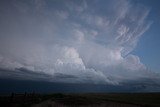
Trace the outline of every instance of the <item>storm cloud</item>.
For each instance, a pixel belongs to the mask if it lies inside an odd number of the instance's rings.
[[[12,77],[19,78],[35,79],[38,80],[43,78],[44,80],[56,82],[97,83],[118,84],[123,81],[130,80],[135,80],[143,78],[156,78],[155,72],[148,71],[146,66],[141,62],[139,57],[130,53],[135,49],[135,48],[139,40],[146,30],[150,28],[151,22],[147,19],[150,9],[140,4],[133,3],[132,1],[126,0],[83,0],[79,1],[71,0],[24,0],[2,0],[0,4],[0,68],[10,70],[12,75],[18,75]],[[3,77],[4,75],[7,77],[5,70],[1,70],[0,76]],[[24,72],[27,74],[34,75],[26,77]],[[31,71],[28,74],[27,71]]]

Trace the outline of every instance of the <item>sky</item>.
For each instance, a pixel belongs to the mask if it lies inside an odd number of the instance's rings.
[[[160,32],[159,30],[160,24],[160,7],[158,5],[160,2],[160,1],[157,0],[151,1],[148,0],[144,1],[139,0],[140,3],[142,3],[150,8],[151,8],[151,10],[149,16],[148,16],[150,20],[152,20],[153,23],[152,24],[148,30],[146,32],[142,38],[139,42],[138,45],[134,51],[134,53],[138,55],[141,59],[141,60],[148,68],[153,70],[157,72],[159,72],[160,70],[160,65],[159,67],[160,59],[159,61],[160,55],[159,57],[160,53],[159,49],[157,49],[158,47],[160,44],[159,40],[160,40],[159,36]],[[156,46],[157,48],[155,48]]]
[[[160,65],[159,67],[160,59],[160,49],[159,51],[160,39],[159,35],[160,33],[160,13],[159,0],[150,1],[148,0],[1,0],[0,3],[0,78],[5,78],[25,80],[40,80],[53,82],[76,83],[108,84],[117,85],[130,81],[141,81],[145,79],[151,81],[158,82],[160,78]]]

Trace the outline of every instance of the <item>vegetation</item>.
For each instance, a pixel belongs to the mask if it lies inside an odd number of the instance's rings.
[[[10,96],[1,96],[0,98],[0,102],[3,107],[31,107],[57,107],[55,106],[63,107],[70,106],[68,107],[77,106],[86,106],[93,107],[91,106],[98,107],[160,107],[160,93],[107,93],[92,93],[78,94],[72,93],[64,94],[60,93],[50,94],[44,94],[46,95],[31,93],[27,93],[23,94],[13,94]]]

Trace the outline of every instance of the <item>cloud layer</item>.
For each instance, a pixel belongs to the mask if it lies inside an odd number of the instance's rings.
[[[24,77],[23,73],[28,71],[36,73],[28,79],[37,79],[37,76],[42,77],[42,73],[47,81],[63,82],[100,83],[117,84],[126,80],[136,80],[142,78],[155,78],[151,72],[147,71],[146,66],[141,62],[139,57],[130,53],[136,46],[139,39],[150,26],[151,22],[147,20],[147,16],[149,13],[149,9],[143,5],[137,4],[127,0],[104,0],[84,1],[86,0],[79,1],[69,0],[71,1],[59,0],[55,1],[49,0],[31,0],[27,1],[23,0],[19,1],[15,0],[5,0],[1,2],[0,11],[0,62],[0,68],[12,70],[13,74],[18,76],[15,78]],[[2,70],[0,76],[3,77],[8,75]]]

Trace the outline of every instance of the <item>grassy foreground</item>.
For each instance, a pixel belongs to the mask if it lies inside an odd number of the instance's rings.
[[[3,107],[58,107],[71,107],[80,106],[93,107],[91,106],[98,107],[160,107],[160,93],[94,93],[76,94],[64,94],[60,93],[50,94],[40,95],[42,94],[28,94],[24,93],[26,94],[18,94],[10,96],[1,96],[0,98],[0,102]]]

